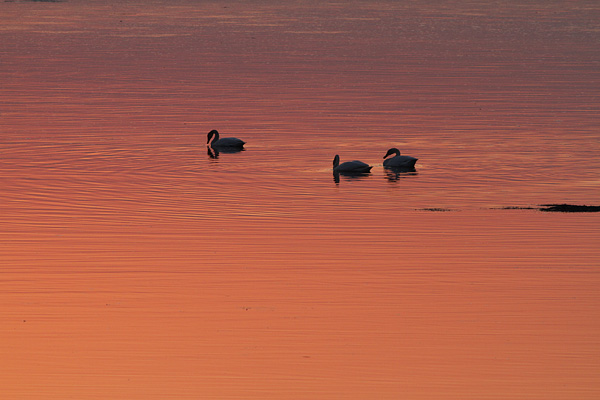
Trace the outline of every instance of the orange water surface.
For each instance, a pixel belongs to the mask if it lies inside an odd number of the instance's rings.
[[[593,1],[560,2],[428,1],[211,1],[11,1],[0,5],[0,399],[520,399],[600,399],[600,213],[542,213],[538,205],[560,203],[600,205],[600,5]],[[206,135],[212,128],[247,141],[245,151],[217,154],[206,147]],[[390,146],[419,159],[414,172],[384,170],[381,159]],[[333,177],[331,168],[335,153],[344,161],[359,159],[373,166],[370,175]]]

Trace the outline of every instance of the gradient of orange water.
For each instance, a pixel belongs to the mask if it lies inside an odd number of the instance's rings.
[[[569,8],[549,3],[451,3],[443,7],[428,2],[282,3],[113,3],[72,1],[61,3],[16,2],[0,3],[2,67],[0,234],[0,397],[11,399],[367,399],[596,399],[600,393],[600,355],[598,214],[551,214],[498,208],[546,203],[599,203],[598,64],[598,5],[581,1]],[[247,151],[208,158],[204,134],[213,127],[248,141]],[[374,165],[372,176],[335,182],[329,168],[336,152],[345,160],[359,158]],[[416,174],[388,175],[380,159],[391,145],[420,158]],[[436,213],[425,208],[449,208]]]

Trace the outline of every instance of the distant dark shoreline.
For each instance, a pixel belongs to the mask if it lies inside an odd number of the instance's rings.
[[[536,210],[546,212],[580,213],[585,212],[600,212],[600,206],[579,205],[565,204],[543,204],[536,207],[531,207],[509,206],[497,208],[494,209],[513,210]],[[451,211],[458,211],[454,209],[444,208],[423,208],[417,210],[426,211],[442,212]]]
[[[567,204],[543,204],[538,207],[505,207],[502,209],[535,209],[540,211],[549,212],[600,212],[600,206],[577,205]]]

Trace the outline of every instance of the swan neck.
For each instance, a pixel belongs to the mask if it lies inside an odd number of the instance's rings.
[[[218,140],[219,140],[219,134],[217,130],[211,130],[208,134],[208,139],[207,144],[211,144],[212,145],[214,143]]]

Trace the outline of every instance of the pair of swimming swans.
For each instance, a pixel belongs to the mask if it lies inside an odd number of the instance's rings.
[[[383,164],[385,168],[400,169],[413,169],[418,159],[410,156],[402,156],[400,152],[397,148],[390,148],[385,155]],[[333,169],[334,173],[360,174],[369,173],[372,167],[362,161],[356,160],[345,162],[340,165],[340,160],[339,155],[335,155],[333,162]],[[393,154],[395,157],[386,158]]]

